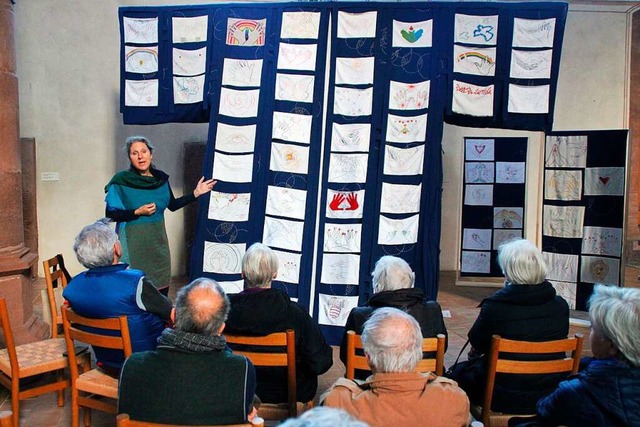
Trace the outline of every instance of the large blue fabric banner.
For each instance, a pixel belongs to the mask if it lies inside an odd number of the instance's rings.
[[[422,288],[429,299],[437,298],[442,184],[442,134],[444,121],[465,126],[550,130],[567,7],[565,3],[455,3],[303,2],[297,3],[242,3],[195,6],[121,8],[121,109],[125,123],[209,122],[209,139],[203,169],[204,175],[219,180],[213,192],[200,200],[197,236],[192,250],[191,275],[216,278],[229,293],[243,290],[239,264],[246,248],[258,240],[277,250],[281,268],[275,284],[313,312],[331,342],[337,343],[350,309],[371,295],[370,272],[376,260],[386,254],[404,257],[416,272],[416,286]]]

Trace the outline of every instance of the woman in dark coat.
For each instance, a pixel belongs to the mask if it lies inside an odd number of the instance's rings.
[[[443,333],[447,338],[447,333],[440,305],[434,301],[425,301],[423,290],[413,288],[415,275],[408,263],[403,259],[392,256],[384,256],[378,260],[372,273],[372,280],[374,293],[367,302],[365,306],[354,308],[350,313],[345,326],[345,331],[340,348],[340,358],[346,365],[346,332],[353,329],[357,334],[361,334],[366,321],[377,308],[384,307],[391,307],[405,311],[415,318],[420,325],[423,338],[430,338]],[[365,371],[356,370],[356,379],[365,379],[369,374]]]
[[[596,285],[589,303],[589,311],[591,323],[590,342],[593,358],[583,358],[580,373],[560,383],[558,389],[540,401],[537,406],[538,419],[541,425],[548,426],[565,425],[570,427],[603,426],[640,426],[640,344],[640,289],[620,288],[613,286]]]
[[[506,279],[504,288],[482,301],[479,315],[468,334],[470,346],[469,359],[454,366],[449,376],[458,382],[460,387],[466,391],[471,401],[476,404],[482,404],[487,368],[486,361],[490,348],[492,335],[496,334],[507,339],[529,341],[545,341],[566,338],[569,330],[569,307],[565,300],[557,294],[551,283],[545,280],[547,269],[541,253],[530,241],[519,239],[503,244],[499,249],[498,262]],[[534,413],[537,401],[551,392],[566,375],[562,374],[550,374],[548,375],[498,375],[495,383],[492,409],[496,411],[519,414]]]
[[[330,369],[333,362],[331,346],[327,344],[318,326],[313,320],[306,309],[296,302],[290,300],[288,295],[277,289],[271,288],[272,281],[277,277],[278,261],[276,254],[266,245],[256,242],[246,252],[242,261],[242,272],[246,288],[239,294],[230,295],[231,309],[226,325],[225,332],[230,334],[262,336],[291,329],[295,331],[296,357],[297,400],[305,403],[314,399],[319,381],[317,377]],[[256,367],[257,384],[256,394],[264,403],[281,403],[287,401],[287,383],[286,368],[273,367]],[[246,347],[246,351],[258,351],[258,349]]]

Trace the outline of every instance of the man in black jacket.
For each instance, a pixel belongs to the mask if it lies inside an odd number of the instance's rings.
[[[271,289],[271,282],[277,277],[278,261],[276,254],[266,245],[256,242],[245,253],[242,263],[242,272],[246,286],[243,292],[230,296],[231,308],[226,330],[229,334],[262,336],[291,329],[295,330],[296,348],[297,399],[301,403],[313,400],[318,386],[317,376],[329,370],[332,365],[332,349],[326,342],[318,326],[302,306],[290,300],[288,296],[279,290]],[[257,395],[264,403],[281,403],[287,401],[286,368],[257,367]]]

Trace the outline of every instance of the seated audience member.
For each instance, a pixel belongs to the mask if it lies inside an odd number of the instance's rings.
[[[290,419],[281,424],[280,427],[369,427],[368,424],[357,419],[345,411],[340,409],[327,407],[316,407],[305,412],[297,418]]]
[[[332,365],[332,350],[305,308],[293,301],[282,291],[271,288],[272,280],[276,278],[278,269],[278,260],[275,253],[266,245],[256,242],[246,252],[242,261],[242,273],[245,283],[244,292],[230,296],[231,310],[227,323],[226,332],[230,334],[262,336],[291,329],[295,330],[296,350],[297,399],[300,403],[313,400],[318,384],[317,376],[326,372]],[[264,403],[281,403],[287,401],[286,368],[256,367],[257,381],[257,395]]]
[[[471,401],[476,404],[482,404],[487,368],[487,361],[491,343],[492,335],[496,334],[505,339],[531,341],[545,341],[566,338],[569,330],[569,308],[565,300],[557,295],[551,283],[545,280],[547,269],[541,253],[530,241],[518,239],[499,246],[498,263],[506,279],[504,288],[482,301],[479,315],[468,334],[470,346],[469,359],[453,366],[450,377],[458,382],[459,386],[466,391]],[[537,401],[551,392],[567,374],[522,375],[498,375],[496,379],[492,407],[495,411],[519,414],[534,413]],[[557,358],[557,355],[535,356]]]
[[[428,373],[413,372],[422,357],[422,336],[419,325],[413,317],[395,308],[380,308],[365,322],[362,337],[366,357],[373,374],[362,384],[341,377],[321,398],[326,406],[341,408],[373,426],[466,426],[470,423],[469,401],[463,390],[458,387],[454,381]]]
[[[340,358],[346,365],[347,353],[347,331],[354,330],[357,334],[361,334],[365,322],[374,311],[381,307],[394,307],[407,312],[415,318],[420,325],[422,334],[424,338],[434,337],[439,334],[447,335],[440,305],[434,301],[424,301],[424,292],[420,289],[413,288],[415,275],[406,261],[400,258],[392,256],[384,256],[378,260],[372,274],[373,294],[364,307],[356,307],[350,313],[345,326],[345,331],[340,348]],[[365,379],[368,375],[365,371],[356,370],[356,379]]]
[[[122,252],[117,236],[107,223],[101,220],[85,227],[75,239],[74,250],[78,260],[87,270],[74,277],[63,291],[63,296],[75,312],[83,316],[93,318],[107,318],[127,315],[133,353],[156,349],[156,341],[171,316],[172,302],[159,292],[142,271],[128,268],[127,264],[118,262]],[[100,367],[113,376],[118,374],[124,360],[122,351],[99,348],[94,348],[99,368]]]
[[[175,329],[166,328],[158,339],[158,350],[132,354],[124,363],[119,384],[118,413],[127,413],[135,420],[159,423],[187,425],[232,424],[244,422],[255,415],[252,405],[255,388],[255,370],[250,361],[243,356],[233,354],[227,347],[225,338],[221,336],[230,307],[229,301],[222,288],[214,280],[199,278],[180,290],[177,295],[175,311]]]
[[[589,313],[591,322],[590,343],[594,358],[583,358],[580,372],[575,376],[561,382],[555,391],[538,402],[537,412],[540,425],[549,426],[565,425],[570,427],[603,426],[640,426],[640,289],[620,288],[613,286],[596,285],[589,303]]]

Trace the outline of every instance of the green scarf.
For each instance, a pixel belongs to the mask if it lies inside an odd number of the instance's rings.
[[[161,187],[168,179],[168,175],[162,171],[152,167],[150,170],[153,176],[145,176],[141,175],[136,171],[131,169],[119,172],[115,175],[112,178],[105,187],[105,193],[108,192],[108,188],[112,185],[119,185],[136,189],[155,189]]]

